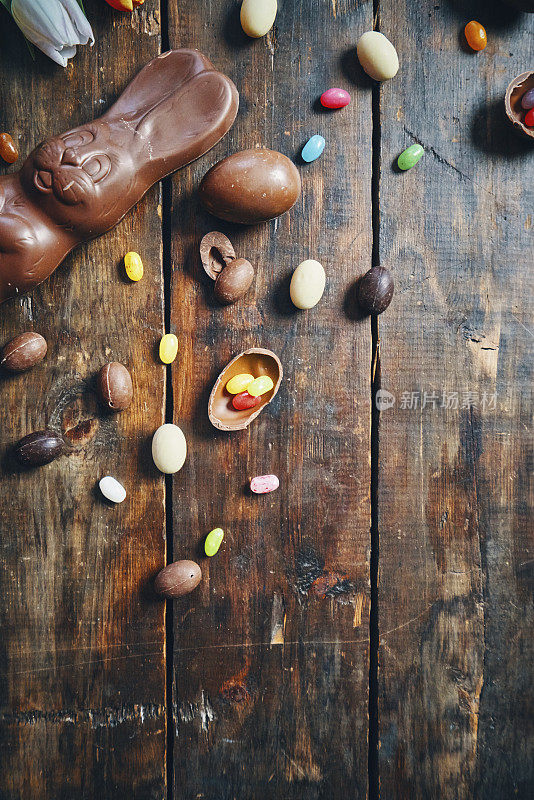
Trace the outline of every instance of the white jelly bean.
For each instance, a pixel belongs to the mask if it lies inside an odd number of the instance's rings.
[[[279,480],[277,476],[272,474],[253,477],[250,480],[250,488],[252,492],[257,494],[268,493],[275,490],[279,487]]]
[[[117,504],[123,502],[126,497],[126,491],[120,482],[111,476],[104,476],[99,482],[99,487],[102,494],[106,499]]]
[[[179,471],[182,467],[185,461],[187,453],[187,446],[185,437],[181,429],[176,425],[167,423],[159,427],[154,434],[152,442],[152,454],[155,465],[162,472],[166,474],[173,474]]]
[[[255,38],[259,38],[265,35],[271,28],[274,23],[277,12],[277,0],[243,0],[240,13],[240,19],[243,30],[250,37]]]
[[[380,81],[388,80],[395,76],[399,68],[399,62],[396,50],[392,43],[381,33],[377,31],[368,31],[361,36],[357,45],[357,54],[362,67],[367,74],[375,80]]]
[[[291,279],[290,288],[290,294],[291,300],[296,307],[300,309],[309,309],[316,305],[321,298],[324,291],[326,278],[324,268],[318,261],[309,259],[302,262],[295,270]]]

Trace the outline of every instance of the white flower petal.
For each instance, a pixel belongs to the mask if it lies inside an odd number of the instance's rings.
[[[78,4],[77,0],[62,0],[65,9],[69,15],[72,22],[80,38],[85,37],[85,41],[80,43],[86,44],[90,39],[92,44],[94,44],[94,35],[90,24],[88,20]]]
[[[56,63],[65,68],[67,65],[67,59],[61,51],[57,50],[54,46],[46,42],[41,45],[35,43],[42,51]]]
[[[94,43],[94,36],[90,24],[75,0],[13,0],[11,9],[14,20],[27,38],[57,63],[66,66],[67,60],[74,55],[78,44]]]

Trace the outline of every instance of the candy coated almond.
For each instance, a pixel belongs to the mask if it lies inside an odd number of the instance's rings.
[[[253,493],[261,494],[270,492],[276,490],[279,486],[279,480],[277,476],[273,474],[266,475],[258,476],[250,479],[250,488]]]
[[[238,394],[245,391],[248,385],[253,382],[254,378],[253,374],[246,373],[242,373],[237,375],[230,379],[226,385],[226,390],[231,394]]]

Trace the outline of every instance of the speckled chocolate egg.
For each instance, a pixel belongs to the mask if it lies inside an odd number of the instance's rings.
[[[253,224],[271,219],[284,213],[292,207],[300,195],[301,189],[300,175],[294,164],[284,154],[263,148],[240,151],[217,163],[206,173],[199,187],[199,193],[202,203],[210,213],[227,221],[244,224]]]

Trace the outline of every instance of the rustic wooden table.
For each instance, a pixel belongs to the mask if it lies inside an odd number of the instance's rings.
[[[241,34],[236,2],[148,1],[133,15],[115,13],[101,0],[85,0],[98,44],[81,50],[65,72],[39,55],[33,63],[7,15],[2,12],[0,38],[0,128],[14,133],[23,158],[43,138],[101,114],[145,62],[167,47],[197,47],[234,80],[240,93],[240,113],[231,131],[210,153],[151,191],[117,229],[72,254],[48,282],[0,310],[0,344],[29,328],[47,336],[48,358],[27,375],[0,378],[1,453],[22,435],[48,425],[61,430],[72,446],[69,455],[33,473],[13,473],[3,461],[0,488],[1,705],[0,796],[3,800],[142,799],[297,800],[440,800],[532,798],[534,791],[532,591],[534,556],[529,501],[534,149],[506,127],[502,98],[509,79],[533,65],[534,18],[496,2],[319,0],[282,1],[274,31],[256,42]],[[199,208],[194,192],[207,168],[228,153],[262,144],[294,157],[303,179],[302,198],[288,215],[251,230],[217,222]],[[208,422],[205,403],[214,378],[231,356],[253,344],[277,351],[286,371],[280,395],[248,431],[233,435],[217,432]],[[209,229],[222,229],[257,267],[255,285],[245,300],[224,310],[215,306],[198,258],[198,240]],[[218,523],[227,531],[219,556],[202,564],[204,579],[196,593],[166,606],[153,595],[152,580],[167,559],[196,558],[202,537]],[[359,35],[375,25],[395,42],[402,62],[397,78],[379,87],[362,74],[353,51]],[[394,273],[397,294],[378,325],[353,313],[352,282],[378,260]],[[117,416],[101,413],[93,389],[95,372],[109,359],[126,363],[134,375],[135,401],[130,410]],[[150,457],[150,434],[166,419],[182,426],[190,448],[185,468],[170,481],[157,474]],[[288,300],[288,276],[307,256],[321,260],[329,278],[321,305],[307,314],[294,310]],[[114,509],[100,502],[95,483],[108,472],[125,482],[129,499]],[[353,102],[340,113],[321,113],[315,98],[331,85],[348,87]],[[254,499],[243,491],[247,476],[267,472],[280,475],[280,491]],[[489,45],[480,55],[467,51],[460,32],[472,17],[486,25]],[[128,248],[142,252],[146,278],[132,286],[123,279],[119,261]],[[179,358],[167,372],[154,355],[163,330],[178,334]],[[311,166],[299,164],[299,148],[316,131],[328,139],[325,154]],[[398,153],[415,141],[425,146],[424,159],[404,175],[392,166]],[[395,396],[395,405],[378,413],[372,400],[380,387]]]

